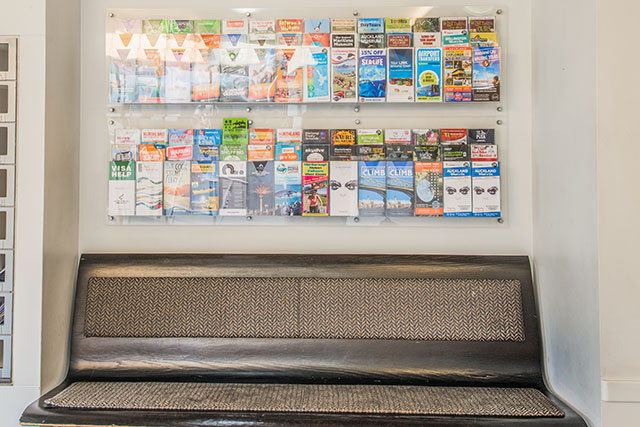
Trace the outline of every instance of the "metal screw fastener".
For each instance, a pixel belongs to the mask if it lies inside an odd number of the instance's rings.
[[[115,217],[114,219],[114,216],[109,215],[108,218],[109,221],[114,221]]]
[[[112,18],[115,16],[114,13],[110,12],[112,13],[109,13],[109,17]]]
[[[253,125],[253,120],[248,120],[248,124],[251,125]]]
[[[114,112],[116,111],[114,107],[112,107],[108,110],[113,113]]]
[[[251,16],[251,12],[246,12],[246,16],[249,17]]]
[[[360,107],[359,106],[355,106],[354,108],[354,112],[358,113],[360,111]]]
[[[114,120],[109,120],[109,125],[114,125],[115,124]]]
[[[502,9],[498,9],[496,12],[496,14],[500,15],[504,12],[503,11]]]
[[[359,217],[354,217],[353,220],[356,224],[357,223],[360,221]]]
[[[497,111],[500,112],[504,111],[503,110],[503,107],[499,106],[498,108],[497,106]]]
[[[247,216],[246,219],[247,221],[251,221],[253,219],[252,216]]]
[[[357,119],[353,122],[357,125],[358,125],[362,122],[358,119]]]
[[[505,221],[501,218],[498,218],[497,221],[497,222],[501,224]]]
[[[356,10],[354,10],[353,13],[354,16],[358,16],[359,14],[360,13]]]
[[[246,110],[246,112],[251,112],[251,107],[247,107]]]
[[[502,125],[503,123],[503,121],[501,120],[497,120],[497,122],[495,122],[499,125]]]

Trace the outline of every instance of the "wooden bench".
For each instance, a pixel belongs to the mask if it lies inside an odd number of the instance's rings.
[[[528,257],[319,255],[82,255],[78,274],[68,373],[64,382],[28,407],[20,420],[23,425],[141,426],[322,425],[397,425],[586,426],[581,417],[551,393],[543,382],[539,323]]]

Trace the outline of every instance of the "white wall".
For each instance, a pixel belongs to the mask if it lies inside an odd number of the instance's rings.
[[[42,271],[43,200],[45,133],[44,124],[45,104],[44,100],[45,86],[45,0],[23,0],[19,2],[4,1],[0,7],[0,32],[4,35],[19,36],[18,88],[16,174],[15,263],[13,337],[13,382],[11,386],[0,385],[0,411],[3,426],[15,424],[24,407],[39,396],[41,341]]]
[[[621,41],[637,39],[636,24],[640,11],[640,3],[620,0],[597,0],[597,31],[598,150],[598,216],[601,342],[601,373],[603,381],[603,421],[606,426],[621,426],[637,424],[640,417],[640,313],[638,306],[640,299],[640,281],[637,274],[638,246],[640,239],[640,220],[638,216],[640,194],[636,186],[640,146],[637,142],[638,113],[640,109],[640,89],[633,79],[629,80],[623,70],[638,69],[640,61],[637,55],[629,55],[630,44]]]
[[[595,61],[594,55],[595,31],[584,31],[595,26],[595,2],[591,0],[536,0],[533,4],[533,178],[533,260],[544,327],[548,374],[553,388],[598,425],[600,421],[600,405],[598,321],[598,303],[596,213],[596,136]]]
[[[43,298],[46,303],[43,308],[42,358],[42,390],[46,391],[58,384],[64,375],[68,354],[63,345],[68,338],[75,277],[77,269],[78,231],[78,189],[79,129],[80,49],[80,0],[49,0],[47,4],[46,21],[46,129],[45,172],[46,177],[44,205],[45,209],[43,245],[44,254],[43,275]]]

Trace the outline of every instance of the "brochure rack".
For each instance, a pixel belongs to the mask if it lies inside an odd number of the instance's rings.
[[[109,186],[106,190],[106,221],[110,224],[296,225],[306,223],[340,225],[404,225],[476,222],[503,224],[509,207],[506,199],[508,158],[507,134],[506,15],[503,6],[485,7],[426,6],[422,7],[325,8],[318,7],[281,10],[213,8],[207,11],[110,9],[106,20],[107,134],[103,150]],[[367,209],[369,199],[362,202],[363,162],[374,161],[358,152],[357,132],[374,129],[392,130],[407,129],[414,134],[426,129],[484,129],[492,132],[500,156],[482,171],[492,179],[484,188],[476,178],[470,157],[440,159],[435,162],[467,160],[468,184],[447,185],[441,163],[440,177],[417,187],[415,162],[425,160],[415,156],[379,158],[386,173],[399,173],[393,161],[406,161],[411,187],[394,193],[388,176],[376,191],[383,194],[382,209]],[[278,152],[277,130],[354,130],[353,156],[333,157],[332,141],[315,161],[327,163],[305,182],[304,164],[299,165],[298,199],[285,208],[275,194],[292,191],[278,185],[275,175],[282,157],[252,153],[246,146],[274,144],[268,149]],[[345,182],[333,182],[330,171],[360,181],[356,205],[333,210],[331,195]],[[273,130],[271,142],[224,139],[226,119],[246,119],[247,132]],[[196,134],[218,129],[220,133],[214,157],[203,156]],[[418,210],[417,194],[442,193],[435,210]],[[443,209],[445,194],[463,194],[469,199],[468,208]],[[431,71],[425,55],[429,49],[439,52],[438,65]],[[145,139],[145,130],[166,130],[166,140]],[[348,57],[356,67],[347,77],[337,63]],[[492,208],[474,211],[472,199],[489,199]],[[231,167],[244,177],[239,184],[223,174]],[[353,49],[353,58],[343,55],[332,63],[332,55],[342,49]],[[244,155],[229,154],[228,146],[245,144]],[[291,161],[315,162],[303,156],[306,141],[300,140],[302,154]],[[189,129],[186,140],[170,136]],[[196,199],[200,192],[214,195],[206,201]],[[215,162],[215,168],[196,164],[200,162]],[[322,207],[318,216],[313,199]],[[439,141],[441,149],[452,141]],[[399,214],[398,206],[411,206]],[[413,134],[408,144],[416,146]],[[407,193],[411,201],[400,200]],[[431,191],[429,184],[441,186]],[[242,162],[242,167],[227,162]],[[393,146],[383,140],[388,150]]]

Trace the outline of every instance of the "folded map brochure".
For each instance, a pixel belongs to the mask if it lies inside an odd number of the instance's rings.
[[[247,164],[247,179],[248,183],[247,192],[247,203],[248,215],[256,215],[267,216],[274,215],[274,206],[275,202],[274,189],[275,182],[274,177],[274,161],[249,161]]]
[[[192,162],[191,167],[191,213],[197,215],[217,215],[219,206],[218,183],[218,162]]]
[[[357,77],[357,49],[353,48],[336,49],[336,48],[331,50],[332,78],[332,90],[331,94],[333,102],[356,102],[358,86]]]
[[[328,102],[330,98],[330,75],[328,49],[323,47],[312,47],[307,49],[306,71],[304,73],[304,102]]]
[[[297,216],[302,215],[302,164],[298,161],[276,161],[274,164],[275,187],[274,185],[275,205],[275,210],[274,214],[278,216]]]
[[[471,162],[467,161],[445,161],[443,164],[443,180],[444,194],[443,201],[444,207],[443,216],[466,217],[472,216]]]
[[[145,162],[141,161],[136,163],[136,193],[135,216],[161,216],[163,213],[163,161],[155,161]]]
[[[499,162],[495,161],[484,162],[482,161],[472,162],[473,209],[473,216],[482,217],[501,217],[500,198],[501,193],[500,188],[500,179]]]
[[[329,193],[331,202],[330,207],[330,216],[358,216],[358,161],[342,161],[338,162],[332,161],[330,165],[329,175],[330,179]],[[333,147],[336,148],[345,148],[343,147]],[[356,147],[347,147],[351,149]]]
[[[219,208],[219,214],[222,216],[247,216],[247,163],[243,161],[221,161],[219,164],[219,193],[220,197]]]
[[[328,191],[329,183],[329,162],[302,162],[302,169],[303,203],[303,216],[328,216],[329,212],[329,195]]]

